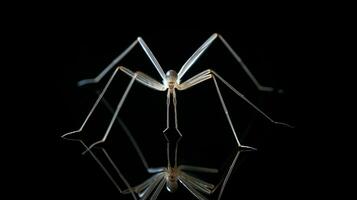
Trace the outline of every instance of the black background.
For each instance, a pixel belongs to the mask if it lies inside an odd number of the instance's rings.
[[[52,17],[47,20],[45,15],[22,21],[22,25],[16,28],[10,40],[16,41],[16,45],[10,45],[9,51],[17,53],[13,61],[22,60],[25,64],[12,64],[11,73],[16,79],[5,80],[11,85],[8,95],[13,106],[9,106],[12,131],[6,147],[10,177],[8,182],[11,188],[19,188],[29,196],[48,198],[53,196],[65,198],[78,198],[99,197],[107,199],[122,198],[113,185],[89,155],[80,156],[84,148],[78,143],[60,139],[63,133],[78,129],[95,100],[95,89],[104,85],[76,88],[77,81],[95,76],[138,36],[143,37],[166,71],[171,68],[177,70],[199,46],[214,32],[222,34],[243,59],[257,78],[262,84],[284,89],[284,94],[258,92],[229,55],[220,42],[216,41],[188,74],[186,78],[206,68],[213,68],[274,119],[292,124],[295,128],[291,129],[273,125],[263,118],[246,104],[227,90],[222,89],[231,112],[234,124],[244,124],[236,130],[243,133],[249,125],[249,130],[243,137],[242,143],[257,147],[259,151],[242,154],[224,193],[224,200],[231,195],[253,198],[258,197],[285,199],[294,196],[304,197],[308,194],[320,194],[315,185],[324,177],[319,163],[324,155],[313,153],[317,147],[314,139],[321,135],[312,128],[319,120],[315,118],[318,110],[315,87],[311,78],[318,67],[311,57],[319,43],[314,24],[295,16],[287,11],[276,16],[268,15],[255,16],[251,14],[244,17],[233,13],[216,19],[210,15],[183,20],[177,19],[162,23],[164,16],[160,15],[154,19],[158,22],[148,27],[150,21],[146,18],[135,20],[118,17],[118,23],[111,23],[112,16],[104,19],[94,17],[80,16],[73,18]],[[199,144],[208,142],[201,147],[193,147],[189,142],[183,146],[181,158],[188,163],[195,162],[210,165],[218,164],[220,169],[225,167],[234,150],[233,139],[223,136],[223,141],[218,141],[213,134],[222,135],[227,133],[217,133],[221,126],[229,128],[220,106],[212,83],[207,82],[187,93],[178,94],[180,124],[185,132],[195,132],[202,129],[202,133],[192,136],[192,140]],[[138,85],[133,91],[133,96],[128,98],[128,109],[123,112],[123,118],[141,142],[150,162],[161,164],[165,164],[162,155],[165,141],[159,138],[164,125],[165,95]],[[136,47],[122,64],[133,70],[140,70],[160,80],[141,48]],[[148,176],[138,162],[127,168],[126,175],[134,178],[137,184]],[[126,162],[135,154],[124,150],[116,157]],[[214,125],[210,120],[214,120],[210,114],[222,121],[206,131],[202,128],[205,124]],[[129,79],[121,75],[116,84],[127,84]],[[176,195],[163,192],[163,196],[173,200]],[[195,199],[187,193],[182,192],[177,195],[186,195],[188,199]],[[108,97],[115,103],[119,96]],[[141,118],[134,114],[145,113]],[[99,114],[96,120],[103,120]],[[141,137],[141,132],[149,132]],[[205,117],[198,117],[201,112]],[[97,129],[95,121],[92,126]],[[112,148],[117,145],[113,141]]]

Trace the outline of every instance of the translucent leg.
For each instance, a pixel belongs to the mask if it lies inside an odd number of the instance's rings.
[[[165,171],[166,168],[164,167],[159,167],[155,168],[149,168],[147,169],[149,173],[157,173]]]
[[[122,127],[132,143],[143,163],[149,173],[158,173],[153,176],[141,184],[135,187],[131,187],[128,182],[120,171],[116,164],[113,161],[107,152],[104,148],[100,148],[103,152],[105,156],[108,160],[128,189],[122,190],[109,172],[102,163],[88,147],[81,141],[80,141],[84,146],[90,153],[94,159],[98,164],[113,183],[118,190],[123,194],[131,194],[135,200],[138,199],[134,193],[134,192],[139,194],[139,197],[143,197],[147,193],[151,193],[148,189],[152,184],[154,189],[155,187],[156,181],[158,178],[162,180],[152,196],[151,199],[155,200],[162,189],[166,179],[161,178],[162,177],[165,170],[166,169],[162,167],[158,168],[149,168],[145,158],[131,133],[124,123],[117,117],[117,121]],[[114,113],[113,109],[106,100],[104,97],[102,100],[104,104],[110,112]]]
[[[260,113],[271,122],[275,124],[286,126],[292,128],[294,127],[286,123],[275,121],[272,119],[266,114],[262,111],[250,101],[242,94],[238,91],[213,70],[211,70],[212,74],[214,75],[221,81],[230,89],[236,94],[240,97],[250,105],[256,110]],[[214,77],[213,78],[213,79],[215,83],[217,90],[219,91],[218,86],[218,85]],[[223,101],[222,94],[221,96],[220,91],[219,94],[221,101]],[[225,107],[225,111],[229,112],[227,110]],[[226,106],[222,106],[224,107]]]
[[[133,84],[136,78],[136,74],[135,73],[132,79],[126,89],[116,109],[108,127],[104,136],[102,139],[96,142],[89,146],[89,148],[82,154],[86,153],[86,151],[90,149],[96,145],[100,143],[106,142],[105,141],[114,123],[121,108],[129,92],[130,91]]]
[[[200,185],[198,186],[206,189],[205,190],[204,192],[206,192],[208,194],[210,194],[212,189],[214,188],[214,185],[210,183],[208,183],[204,181],[189,175],[184,172],[181,172],[181,176],[186,178],[186,179],[190,181],[196,185]]]
[[[232,123],[229,115],[228,110],[226,107],[224,100],[222,96],[216,80],[214,76],[212,76],[214,83],[216,87],[217,92],[228,121],[231,127],[232,132],[233,132],[237,143],[238,149],[237,153],[224,179],[219,195],[218,200],[220,200],[227,183],[231,175],[232,171],[236,164],[236,162],[240,153],[241,148],[242,149],[245,149],[256,150],[255,148],[247,146],[241,145],[241,144],[235,131],[234,127]]]
[[[214,33],[199,47],[196,51],[186,62],[181,68],[177,75],[178,76],[178,80],[182,80],[181,79],[187,71],[187,70],[191,68],[191,67],[196,61],[205,51],[217,37],[219,35],[216,33]]]
[[[138,194],[140,198],[146,194],[148,188],[153,185],[154,182],[155,184],[155,181],[160,180],[163,176],[164,178],[164,172],[161,173],[158,173],[152,176],[148,179],[142,183],[134,187],[130,188],[127,189],[123,191],[123,194],[127,194],[133,192],[138,193]]]
[[[214,82],[221,104],[227,119],[229,123],[234,136],[237,143],[238,150],[236,155],[226,175],[223,180],[222,186],[219,195],[218,200],[220,199],[222,195],[228,181],[231,175],[232,171],[236,164],[239,155],[242,150],[256,150],[255,148],[247,146],[241,144],[239,140],[230,117],[229,114],[228,110],[226,106],[220,90],[217,82],[215,77],[217,77],[229,88],[249,104],[264,116],[274,123],[291,127],[290,125],[283,123],[274,121],[247,99],[239,92],[235,89],[221,77],[218,74],[211,70],[205,70],[192,78],[181,84],[182,87],[180,89],[184,90],[204,81],[210,79],[208,78],[212,78]],[[193,190],[192,193],[198,192]]]
[[[152,192],[159,183],[162,183],[162,181],[165,181],[164,174],[164,172],[162,172],[157,178],[153,180],[151,184],[141,193],[139,193],[139,197],[141,197],[141,199],[139,200],[144,200],[148,198]]]
[[[135,80],[138,80],[145,85],[154,89],[160,90],[164,90],[164,86],[148,76],[140,72],[136,73],[134,73],[128,69],[124,67],[119,67],[119,69],[120,69],[127,74],[132,77],[132,79],[127,87],[127,88],[122,97],[115,111],[111,121],[109,125],[103,138],[89,146],[89,149],[100,143],[106,142],[105,141],[110,131],[125,100]]]
[[[275,89],[271,87],[268,87],[261,85],[248,68],[237,53],[236,53],[228,43],[223,37],[224,36],[218,35],[219,38],[232,55],[237,61],[241,66],[246,73],[256,86],[258,90],[263,91],[272,91]],[[281,89],[277,91],[279,92],[283,92]]]
[[[234,159],[232,163],[229,168],[229,169],[224,179],[223,180],[222,186],[217,200],[220,200],[221,198],[227,183],[230,177],[235,166],[240,153],[240,150],[238,150]]]
[[[114,67],[131,51],[138,42],[144,50],[146,54],[152,62],[154,66],[157,70],[162,78],[164,80],[166,76],[160,65],[151,51],[144,41],[141,37],[138,37],[135,41],[108,65],[97,77],[90,79],[85,79],[78,82],[78,86],[82,86],[93,83],[97,83]]]
[[[141,72],[136,72],[137,76],[136,80],[144,85],[148,87],[159,91],[163,91],[166,90],[166,86],[165,86],[151,77]],[[120,69],[122,71],[131,77],[133,77],[135,73],[130,70],[126,68],[121,66]]]
[[[92,114],[96,108],[103,97],[108,88],[119,69],[118,67],[114,72],[105,86],[103,90],[99,96],[95,103],[91,109],[89,113],[85,119],[83,123],[79,129],[62,135],[62,138],[64,138],[69,135],[80,132],[82,131],[85,125]]]
[[[189,171],[199,172],[206,173],[218,173],[218,169],[210,168],[196,166],[186,165],[181,165],[178,167],[180,170]]]
[[[88,84],[95,83],[99,82],[105,75],[121,61],[134,47],[138,42],[138,40],[136,40],[128,47],[105,68],[97,77],[90,79],[85,79],[78,82],[78,86],[80,86],[80,87]]]
[[[138,194],[141,199],[145,199],[149,197],[151,192],[155,189],[156,185],[158,185],[155,191],[150,199],[155,200],[159,194],[163,187],[165,183],[165,179],[163,178],[165,168],[151,168],[153,173],[157,173],[148,179],[144,182],[132,188],[128,182],[114,163],[109,155],[104,148],[100,148],[115,170],[123,182],[124,182],[128,189],[122,190],[114,179],[102,163],[95,155],[92,150],[88,150],[91,155],[106,174],[113,183],[120,193],[125,194],[131,194],[135,200],[137,199],[134,192]],[[203,192],[207,194],[210,194],[214,192],[214,185],[201,180],[189,175],[184,172],[181,172],[180,176],[183,181],[184,179],[186,186],[184,187],[189,187],[191,192],[196,196],[201,195],[201,199],[205,199],[198,191]],[[181,167],[180,165],[179,169],[185,169],[193,171],[206,172],[214,173],[218,171],[214,169],[191,166],[187,166]],[[89,148],[80,140],[80,141],[87,150]]]
[[[166,144],[167,163],[168,168],[172,167],[171,166],[170,159],[170,142],[166,134],[165,133],[170,127],[170,92],[168,89],[167,94],[167,98],[166,102],[167,108],[167,113],[166,128],[163,132],[167,143]]]
[[[157,173],[162,172],[166,169],[163,167],[153,168],[149,166],[141,150],[131,132],[125,124],[120,118],[121,117],[117,117],[117,120],[119,124],[123,129],[125,133],[129,139],[135,149],[141,160],[145,168],[147,169],[148,173]],[[114,110],[112,107],[104,97],[103,96],[102,100],[106,108],[113,114],[114,114]],[[100,92],[97,93],[100,94]]]
[[[184,75],[199,58],[208,48],[215,40],[218,37],[231,54],[236,60],[240,65],[252,81],[254,83],[258,90],[263,91],[272,91],[275,89],[274,88],[261,85],[249,69],[245,64],[240,57],[233,49],[225,39],[220,34],[214,33],[206,40],[206,42],[201,45],[196,51],[186,62],[181,68],[178,74],[178,79],[181,80],[181,79]],[[280,88],[278,91],[279,93],[283,92]]]
[[[140,44],[149,58],[152,62],[156,69],[159,73],[162,79],[164,80],[166,79],[166,75],[163,70],[162,68],[153,54],[149,48],[141,37],[138,37],[138,40]]]
[[[211,78],[212,78],[211,71],[208,69],[207,69],[187,80],[179,85],[177,86],[178,90],[185,90],[190,88],[202,82]]]
[[[250,101],[242,94],[238,91],[213,70],[208,69],[200,73],[186,81],[180,84],[178,87],[179,90],[184,90],[189,88],[211,78],[213,79],[221,102],[223,101],[223,99],[216,80],[215,77],[216,77],[221,81],[230,89],[237,95],[241,98],[272,123],[285,126],[292,128],[294,128],[292,126],[286,123],[275,121],[266,114]],[[228,111],[224,103],[222,105],[224,110],[227,116]]]
[[[192,186],[190,182],[187,181],[183,178],[179,176],[178,178],[180,182],[185,187],[197,198],[200,200],[207,200],[207,198],[201,194],[198,190],[193,187],[195,186]]]
[[[167,106],[166,113],[167,114],[166,127],[164,131],[162,132],[166,132],[169,128],[170,124],[170,92],[168,89],[167,93],[166,106]]]
[[[160,182],[155,191],[151,197],[150,200],[156,200],[158,196],[162,190],[165,184],[166,183],[165,178],[162,178]]]
[[[166,139],[167,143],[167,155],[168,167],[172,167],[171,166],[170,160],[171,162],[170,155],[171,155],[170,150],[170,146],[172,142],[172,140],[171,142],[166,134],[167,131],[170,127],[170,110],[171,94],[171,92],[173,96],[174,114],[175,129],[179,136],[179,138],[175,141],[174,158],[174,167],[177,167],[177,163],[178,145],[182,137],[182,135],[178,128],[177,109],[177,99],[175,90],[169,91],[171,90],[168,90],[167,95],[167,122],[166,129],[163,131],[165,139]]]
[[[189,184],[195,189],[199,192],[202,192],[206,194],[210,194],[211,192],[212,191],[202,186],[196,182],[190,179],[185,176],[182,175],[180,178],[185,181],[185,182]]]
[[[175,163],[174,167],[176,168],[177,166],[178,150],[178,146],[180,141],[182,137],[182,135],[178,128],[178,124],[177,111],[177,99],[175,90],[173,90],[173,102],[174,106],[175,122],[175,128],[179,135],[179,137],[177,141],[176,140],[175,149]]]
[[[156,90],[163,91],[167,88],[162,84],[145,74],[140,72],[135,73],[128,69],[122,66],[119,66],[114,72],[105,86],[103,90],[97,99],[83,123],[81,127],[77,130],[67,133],[61,136],[64,138],[69,135],[80,132],[82,131],[85,125],[92,114],[102,99],[113,79],[117,73],[119,69],[128,75],[133,78],[134,76],[137,77],[131,81],[136,80],[148,87]]]
[[[132,134],[128,127],[125,124],[120,118],[121,117],[117,117],[117,121],[122,128],[132,144],[141,160],[143,164],[150,174],[150,169],[146,160],[146,159],[143,154],[140,148]],[[107,109],[108,109],[113,115],[115,111],[105,98],[103,96],[102,101]]]
[[[108,177],[118,190],[119,192],[123,194],[130,193],[135,200],[137,200],[137,198],[132,190],[128,189],[123,191],[114,179],[109,172],[98,158],[90,149],[89,151],[90,155],[91,155],[100,167]],[[127,188],[131,188],[130,184],[128,182],[124,176],[113,162],[109,155],[105,150],[105,149],[101,148],[103,152],[110,162],[119,176],[120,178],[124,183]],[[82,140],[79,140],[82,145],[87,149],[89,149],[88,148]],[[125,192],[125,191],[129,191],[130,192]]]

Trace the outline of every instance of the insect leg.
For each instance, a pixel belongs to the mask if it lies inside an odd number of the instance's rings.
[[[140,158],[144,166],[150,174],[151,173],[156,173],[164,171],[165,168],[163,167],[154,168],[150,167],[149,166],[147,162],[145,157],[142,152],[134,137],[129,129],[125,124],[120,118],[121,117],[117,117],[117,121],[122,128],[132,144]],[[113,115],[115,111],[114,110],[107,100],[103,97],[103,99],[102,100],[106,108],[107,108]],[[99,95],[99,92],[98,93]]]
[[[203,167],[196,166],[186,165],[181,165],[180,164],[179,169],[186,171],[202,172],[203,173],[218,173],[218,169]]]
[[[89,113],[85,119],[83,123],[79,129],[62,135],[62,138],[64,138],[69,135],[80,132],[82,131],[85,125],[92,114],[96,108],[103,97],[108,88],[119,69],[118,67],[114,72],[105,86],[103,90],[97,99],[95,103],[91,109]]]
[[[175,147],[175,167],[177,167],[177,163],[178,151],[178,146],[180,141],[182,137],[182,135],[178,128],[177,110],[177,101],[176,92],[177,91],[173,90],[173,102],[174,106],[175,122],[175,128],[179,135],[179,137],[176,142]]]
[[[208,199],[204,196],[195,188],[194,187],[190,182],[186,181],[186,179],[181,178],[183,177],[178,177],[179,180],[182,185],[184,185],[184,187],[186,187],[194,196],[200,200],[206,200]]]
[[[255,148],[243,145],[241,145],[229,115],[228,110],[225,104],[224,100],[222,96],[218,85],[216,80],[214,76],[212,76],[214,83],[216,87],[217,93],[221,102],[222,106],[223,109],[226,115],[228,121],[231,127],[231,129],[233,133],[237,143],[238,150],[234,159],[231,165],[230,166],[228,171],[223,181],[221,189],[219,195],[218,200],[220,200],[227,183],[230,177],[235,166],[241,150],[243,149],[250,150],[256,150]]]
[[[114,163],[109,155],[104,148],[101,148],[106,157],[109,161],[122,181],[123,181],[125,185],[128,189],[124,190],[120,188],[120,187],[113,177],[112,176],[107,169],[96,155],[90,150],[88,150],[90,154],[94,159],[100,167],[108,177],[115,186],[120,193],[125,194],[130,193],[135,200],[137,200],[137,198],[132,188],[127,180]],[[80,140],[80,141],[85,148],[88,149],[88,148],[82,140]],[[129,192],[126,192],[127,191]]]
[[[285,126],[292,128],[294,128],[290,125],[282,122],[275,121],[266,114],[249,100],[242,94],[232,86],[213,70],[208,69],[194,76],[183,83],[181,83],[178,87],[179,90],[184,90],[189,88],[200,83],[209,79],[212,78],[215,84],[216,89],[220,98],[221,102],[223,102],[223,98],[220,91],[215,76],[237,95],[241,98],[272,123]],[[223,108],[228,118],[228,112],[228,111],[224,103],[222,103]],[[227,119],[229,119],[230,125],[231,123],[230,118]]]
[[[272,91],[275,89],[274,88],[261,85],[249,69],[245,64],[240,57],[223,37],[223,36],[217,33],[213,33],[210,37],[205,43],[200,46],[196,51],[186,62],[181,68],[178,74],[178,79],[181,80],[181,79],[187,71],[196,61],[207,49],[213,42],[218,37],[220,40],[228,50],[235,59],[241,66],[246,73],[255,85],[259,91]],[[280,89],[276,91],[280,92],[278,93],[284,92]]]
[[[108,65],[101,73],[94,78],[89,79],[85,79],[78,82],[78,86],[82,86],[93,83],[97,83],[114,67],[133,49],[138,42],[145,52],[153,64],[156,69],[159,73],[163,80],[165,80],[166,76],[162,68],[153,54],[149,48],[141,37],[138,37],[135,41]]]
[[[177,75],[178,76],[178,80],[182,80],[181,79],[187,71],[205,51],[212,43],[217,37],[219,35],[216,33],[214,33],[202,44],[186,62],[181,68]]]
[[[123,104],[128,94],[131,89],[134,82],[137,76],[135,73],[131,80],[124,93],[116,109],[108,127],[105,134],[102,139],[96,142],[89,146],[89,147],[83,154],[90,149],[96,145],[100,143],[106,142],[105,141],[112,127]]]
[[[138,40],[136,40],[128,47],[118,56],[98,75],[94,78],[90,79],[85,79],[78,82],[77,85],[80,87],[89,84],[94,83],[98,83],[106,74],[122,60],[134,47],[138,42]]]
[[[222,103],[224,109],[227,114],[228,114],[228,111],[225,105],[224,104],[222,96],[218,87],[217,80],[216,82],[215,76],[237,95],[241,98],[267,119],[271,122],[275,124],[286,126],[290,128],[292,128],[294,127],[286,123],[275,121],[262,111],[255,105],[250,101],[241,93],[232,86],[219,75],[215,72],[216,71],[211,70],[212,75],[214,75],[213,78],[216,88]]]
[[[162,91],[166,90],[166,86],[149,76],[139,71],[136,72],[137,76],[136,80],[142,84],[150,88],[155,90]],[[131,77],[133,77],[135,73],[128,69],[122,66],[119,66],[120,70],[124,72],[126,74]]]
[[[231,54],[241,66],[246,73],[253,82],[257,88],[258,90],[263,91],[273,91],[274,89],[274,88],[261,85],[245,64],[240,57],[233,49],[229,44],[223,37],[223,36],[219,34],[218,37],[222,42],[227,49],[228,49]],[[280,94],[282,91],[282,90],[278,90]]]

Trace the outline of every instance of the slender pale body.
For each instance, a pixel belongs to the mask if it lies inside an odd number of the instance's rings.
[[[137,81],[152,89],[160,91],[167,91],[167,126],[163,134],[167,140],[167,159],[168,163],[167,167],[155,168],[151,168],[142,160],[149,173],[155,173],[152,177],[136,187],[131,187],[122,176],[122,178],[128,188],[127,190],[118,189],[123,193],[131,193],[134,199],[138,199],[134,193],[137,193],[140,199],[145,200],[151,195],[151,200],[155,200],[165,184],[168,191],[173,192],[177,190],[179,181],[195,196],[201,200],[207,199],[202,193],[207,194],[211,194],[215,189],[214,185],[188,175],[185,171],[189,171],[209,173],[216,173],[218,170],[210,168],[184,165],[177,165],[177,147],[182,135],[178,129],[177,114],[177,105],[176,90],[185,90],[207,80],[212,79],[218,96],[237,145],[237,152],[226,174],[223,178],[222,184],[218,198],[220,200],[226,184],[230,176],[235,165],[241,150],[255,150],[254,148],[242,145],[239,140],[222,95],[218,84],[217,79],[230,89],[264,117],[273,123],[291,127],[291,126],[285,123],[274,121],[213,70],[208,69],[182,82],[181,80],[186,73],[202,54],[218,37],[260,91],[273,91],[274,89],[270,87],[262,86],[253,75],[242,60],[221,35],[215,33],[206,40],[186,62],[181,68],[178,74],[175,70],[170,70],[165,73],[157,60],[142,38],[138,37],[135,41],[95,78],[82,80],[77,84],[81,86],[92,83],[97,83],[129,53],[135,45],[139,43],[147,55],[162,78],[160,82],[139,71],[134,72],[122,66],[117,67],[100,94],[97,100],[79,129],[65,134],[62,137],[81,132],[90,117],[103,97],[108,88],[118,71],[122,71],[132,78],[127,87],[115,110],[113,112],[113,116],[102,139],[94,143],[87,148],[87,152],[96,145],[105,141],[122,106],[135,81]],[[175,120],[175,129],[179,136],[176,141],[170,141],[166,134],[170,124],[170,105],[172,97]],[[174,152],[174,164],[170,164],[170,154]],[[173,152],[169,145],[174,142],[175,146]]]

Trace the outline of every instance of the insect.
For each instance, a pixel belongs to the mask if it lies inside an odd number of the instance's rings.
[[[194,196],[201,200],[207,198],[201,193],[210,194],[216,189],[214,185],[189,175],[187,171],[211,173],[216,173],[217,169],[196,166],[182,165],[177,165],[177,155],[178,143],[183,136],[179,130],[177,116],[177,91],[186,90],[196,85],[209,80],[213,81],[222,107],[235,140],[237,148],[237,153],[231,164],[227,173],[224,177],[218,198],[221,198],[223,191],[235,165],[239,154],[241,150],[256,150],[255,148],[241,144],[239,140],[231,119],[219,86],[218,81],[222,82],[226,86],[264,117],[271,122],[275,124],[291,127],[289,124],[275,121],[256,106],[215,71],[212,69],[207,69],[190,78],[184,80],[183,78],[186,73],[215,40],[220,40],[243,69],[255,85],[259,91],[273,91],[273,87],[268,87],[261,85],[246,66],[238,55],[220,34],[214,33],[205,41],[183,65],[178,72],[173,70],[169,70],[165,73],[150,49],[140,36],[124,51],[116,58],[96,77],[92,79],[86,79],[78,82],[79,87],[80,86],[99,82],[111,69],[116,68],[113,73],[79,129],[65,134],[62,137],[81,132],[90,117],[103,97],[117,73],[121,71],[131,77],[131,79],[115,110],[113,110],[113,116],[102,139],[88,146],[86,152],[90,151],[94,147],[99,144],[105,142],[120,111],[135,81],[136,81],[156,91],[166,92],[167,100],[167,114],[166,129],[162,132],[167,141],[167,155],[168,163],[167,167],[155,168],[148,168],[148,172],[154,174],[153,176],[138,186],[122,191],[124,193],[137,193],[140,199],[147,199],[151,194],[151,200],[155,200],[166,183],[168,191],[173,192],[178,188],[178,181],[191,192]],[[146,74],[139,71],[134,72],[123,66],[116,67],[118,64],[138,43],[141,46],[161,77],[162,81],[158,81]],[[174,127],[170,127],[171,122],[170,115],[172,111],[174,114]],[[173,141],[168,137],[175,133],[178,137]],[[171,165],[170,155],[174,153],[174,163]],[[169,145],[175,143],[175,148],[171,149]]]

